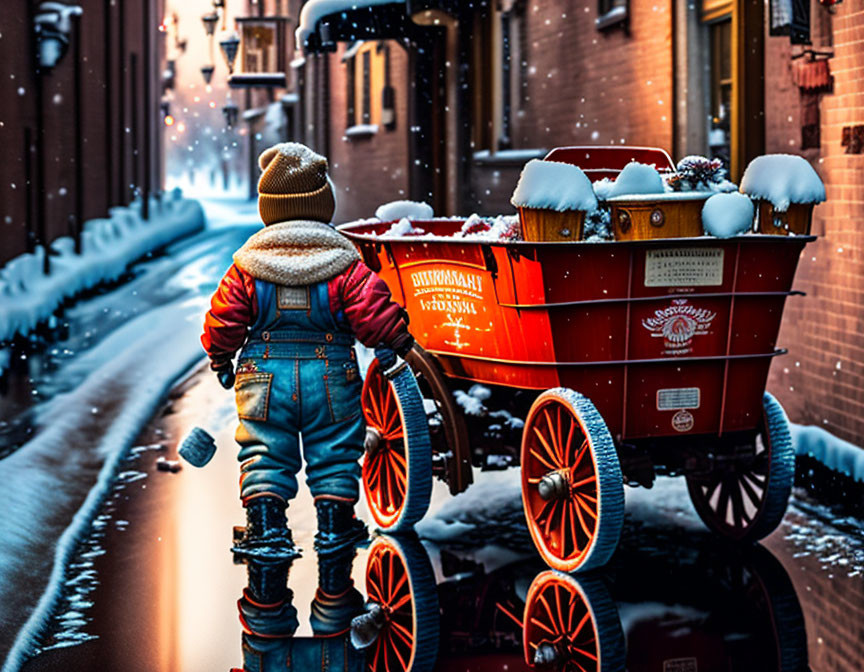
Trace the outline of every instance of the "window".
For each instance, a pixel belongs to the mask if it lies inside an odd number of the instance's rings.
[[[721,158],[728,168],[731,156],[732,69],[732,22],[730,17],[713,22],[709,26],[710,70],[710,112],[709,145],[712,158]]]
[[[511,2],[502,10],[492,10],[487,15],[478,18],[474,34],[478,37],[472,41],[472,65],[471,69],[473,104],[472,140],[475,151],[482,150],[494,151],[510,149],[513,145],[515,111],[522,109],[528,83],[528,71],[526,43],[527,35],[523,23],[524,3]]]
[[[628,0],[598,0],[598,16],[595,22],[596,29],[600,30],[622,23],[626,23],[629,13]]]
[[[342,57],[346,68],[346,125],[349,131],[354,130],[349,136],[373,133],[377,131],[377,126],[383,126],[389,130],[395,129],[395,117],[393,107],[394,96],[389,84],[389,48],[384,42],[357,42],[349,48]]]

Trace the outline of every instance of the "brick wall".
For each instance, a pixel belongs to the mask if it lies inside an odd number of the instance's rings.
[[[517,148],[551,147],[569,144],[632,144],[658,146],[670,149],[672,142],[672,24],[670,0],[630,2],[629,36],[621,26],[596,31],[597,3],[576,4],[535,0],[528,4],[525,19],[530,68],[523,112],[517,116],[514,137]]]
[[[520,149],[550,149],[557,146],[580,144],[622,144],[659,146],[671,151],[673,134],[673,69],[671,0],[630,2],[629,33],[622,24],[599,31],[595,28],[598,3],[588,3],[584,6],[535,0],[527,5],[523,21],[528,67],[523,99],[513,109],[513,146]],[[470,186],[465,198],[465,211],[489,214],[514,211],[508,203],[522,166],[510,163],[490,164],[475,162],[471,167]]]
[[[813,231],[821,237],[803,253],[797,277],[797,286],[808,293],[809,297],[789,299],[780,335],[780,345],[790,349],[791,355],[774,362],[768,388],[776,393],[794,421],[818,425],[858,445],[864,444],[864,325],[864,247],[861,230],[864,219],[864,155],[846,155],[840,142],[843,126],[864,123],[864,12],[857,3],[840,4],[832,19],[834,55],[830,63],[835,80],[833,93],[823,95],[821,103],[821,150],[806,153],[825,182],[828,201],[815,209]],[[785,129],[789,115],[797,120],[798,112],[791,93],[776,90],[769,81],[768,92],[769,151],[800,151],[788,144],[790,139],[798,141],[797,128]],[[781,70],[788,61],[784,53],[771,49],[776,60],[772,68]],[[788,114],[777,103],[781,98],[789,104]],[[781,38],[769,38],[769,44]]]
[[[0,265],[28,249],[28,230],[30,243],[49,243],[60,236],[69,235],[88,219],[106,215],[109,206],[128,202],[134,194],[130,184],[141,187],[149,170],[151,189],[159,189],[161,182],[159,96],[161,41],[156,35],[157,18],[164,15],[164,0],[128,0],[123,3],[79,3],[84,7],[78,40],[73,34],[68,52],[53,71],[37,76],[32,59],[36,48],[30,13],[38,3],[12,0],[0,4],[0,60],[5,66],[0,82],[0,144],[7,152],[0,169]],[[151,100],[144,103],[144,37],[151,41]],[[131,53],[137,53],[137,77],[131,77]],[[42,154],[44,193],[39,193],[40,150]],[[150,124],[150,152],[145,148],[146,126]],[[30,147],[24,139],[30,131]],[[76,69],[81,87],[76,88]],[[45,231],[40,230],[40,212]]]
[[[396,42],[390,41],[391,77],[395,91],[396,126],[393,131],[380,127],[375,135],[349,138],[345,134],[347,123],[346,68],[341,59],[346,47],[343,43],[338,52],[329,56],[330,78],[330,162],[332,179],[336,187],[337,210],[334,221],[343,222],[374,216],[376,208],[384,202],[409,198],[408,90],[410,79],[408,71],[408,53]]]

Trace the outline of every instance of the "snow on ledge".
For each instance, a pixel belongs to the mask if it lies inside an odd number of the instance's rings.
[[[347,128],[344,134],[346,138],[368,137],[377,134],[379,130],[379,126],[376,124],[359,124]]]
[[[783,212],[787,210],[790,204],[822,203],[826,198],[825,186],[819,176],[808,161],[801,156],[785,154],[770,154],[754,158],[747,167],[741,181],[740,191],[754,198],[770,201],[777,211]]]
[[[45,249],[41,245],[32,253],[26,253],[12,259],[0,269],[0,343],[31,332],[40,322],[47,320],[64,300],[102,283],[115,280],[123,275],[130,264],[146,254],[203,228],[205,223],[203,211],[198,201],[182,199],[178,190],[175,194],[167,194],[161,205],[155,198],[151,199],[149,221],[140,217],[140,203],[111,209],[110,218],[89,220],[83,226],[80,254],[75,254],[73,238],[63,236],[51,243],[51,274],[43,275]]]
[[[405,0],[311,0],[302,7],[298,28],[295,33],[296,44],[298,49],[302,50],[309,38],[314,32],[319,21],[329,15],[350,11],[367,7],[391,4],[405,4]]]

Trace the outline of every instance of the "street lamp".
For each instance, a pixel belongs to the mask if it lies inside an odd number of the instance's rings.
[[[71,16],[80,17],[83,12],[82,7],[75,5],[67,5],[57,2],[43,2],[39,5],[38,12],[33,19],[37,39],[38,57],[38,62],[40,69],[48,70],[55,67],[65,53],[69,43],[69,35],[71,31]]]
[[[210,85],[214,70],[214,65],[206,65],[201,67],[201,73],[204,79],[206,85]]]
[[[240,41],[236,32],[231,32],[224,37],[219,43],[224,57],[229,70],[229,74],[233,74],[235,63],[239,47]]]
[[[239,115],[239,108],[230,98],[222,109],[228,129],[232,128],[236,125]]]
[[[218,13],[214,12],[209,13],[202,16],[202,21],[204,25],[207,36],[213,36],[215,31],[215,27],[219,19]]]

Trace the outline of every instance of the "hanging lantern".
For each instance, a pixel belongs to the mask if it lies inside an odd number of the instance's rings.
[[[214,65],[206,65],[201,67],[201,73],[204,79],[206,85],[209,85],[211,82],[214,70]]]
[[[230,32],[219,43],[224,57],[229,70],[229,74],[233,74],[235,63],[239,47],[240,41],[236,32]]]
[[[215,28],[219,18],[218,14],[216,12],[212,12],[202,16],[202,22],[204,25],[207,36],[211,36],[215,33]]]
[[[239,115],[239,108],[230,98],[222,109],[228,129],[232,128],[236,125]]]
[[[160,108],[163,119],[171,116],[170,109],[170,101],[163,99],[160,104]]]

